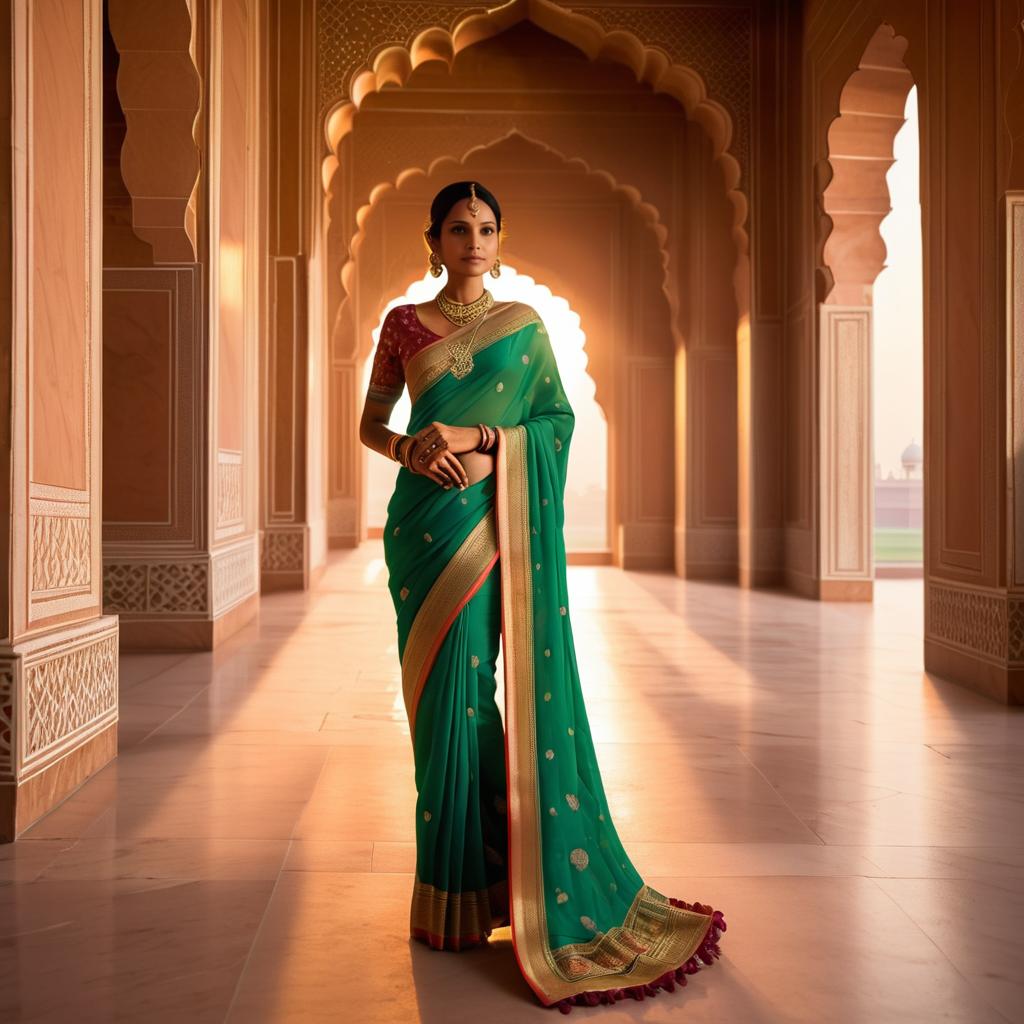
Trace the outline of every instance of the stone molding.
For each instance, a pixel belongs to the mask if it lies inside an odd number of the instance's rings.
[[[307,557],[307,539],[310,528],[304,524],[297,525],[269,525],[263,530],[261,552],[261,572],[265,574],[270,573],[299,573],[304,571]]]
[[[118,713],[118,625],[116,617],[103,616],[90,623],[56,631],[0,652],[0,784],[21,783],[116,722]]]
[[[170,558],[165,555],[109,560],[104,563],[104,609],[126,618],[180,617],[197,618],[215,618],[257,591],[256,536],[251,536],[211,553]]]

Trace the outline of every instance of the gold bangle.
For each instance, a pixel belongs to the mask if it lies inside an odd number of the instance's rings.
[[[410,469],[408,462],[407,455],[411,446],[404,442],[412,440],[411,435],[399,435],[399,440],[396,444],[396,459],[404,468]]]
[[[407,435],[397,433],[393,433],[389,436],[386,448],[386,453],[389,458],[396,462],[400,462],[399,453],[399,447],[405,439]]]

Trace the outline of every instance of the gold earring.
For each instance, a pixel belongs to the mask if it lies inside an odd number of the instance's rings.
[[[500,273],[501,263],[500,258],[496,258],[496,259],[489,272],[492,277],[496,278],[500,277]]]
[[[429,259],[429,267],[430,273],[434,278],[441,276],[442,272],[442,263],[439,256],[435,252],[431,252]]]

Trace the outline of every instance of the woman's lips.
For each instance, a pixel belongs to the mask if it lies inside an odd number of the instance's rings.
[[[482,257],[477,257],[472,256],[468,257],[463,257],[463,261],[480,262],[484,262],[486,258]]]

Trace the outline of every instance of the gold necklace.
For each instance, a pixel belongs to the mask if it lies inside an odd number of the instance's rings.
[[[485,289],[479,298],[469,303],[460,303],[447,297],[443,288],[436,294],[436,302],[442,314],[452,323],[457,326],[464,326],[470,323],[491,306],[494,300],[492,294]]]
[[[474,366],[472,351],[473,344],[481,323],[486,318],[486,308],[478,319],[470,340],[465,343],[447,343],[447,348],[451,361],[449,369],[454,377],[461,379],[470,373]]]

